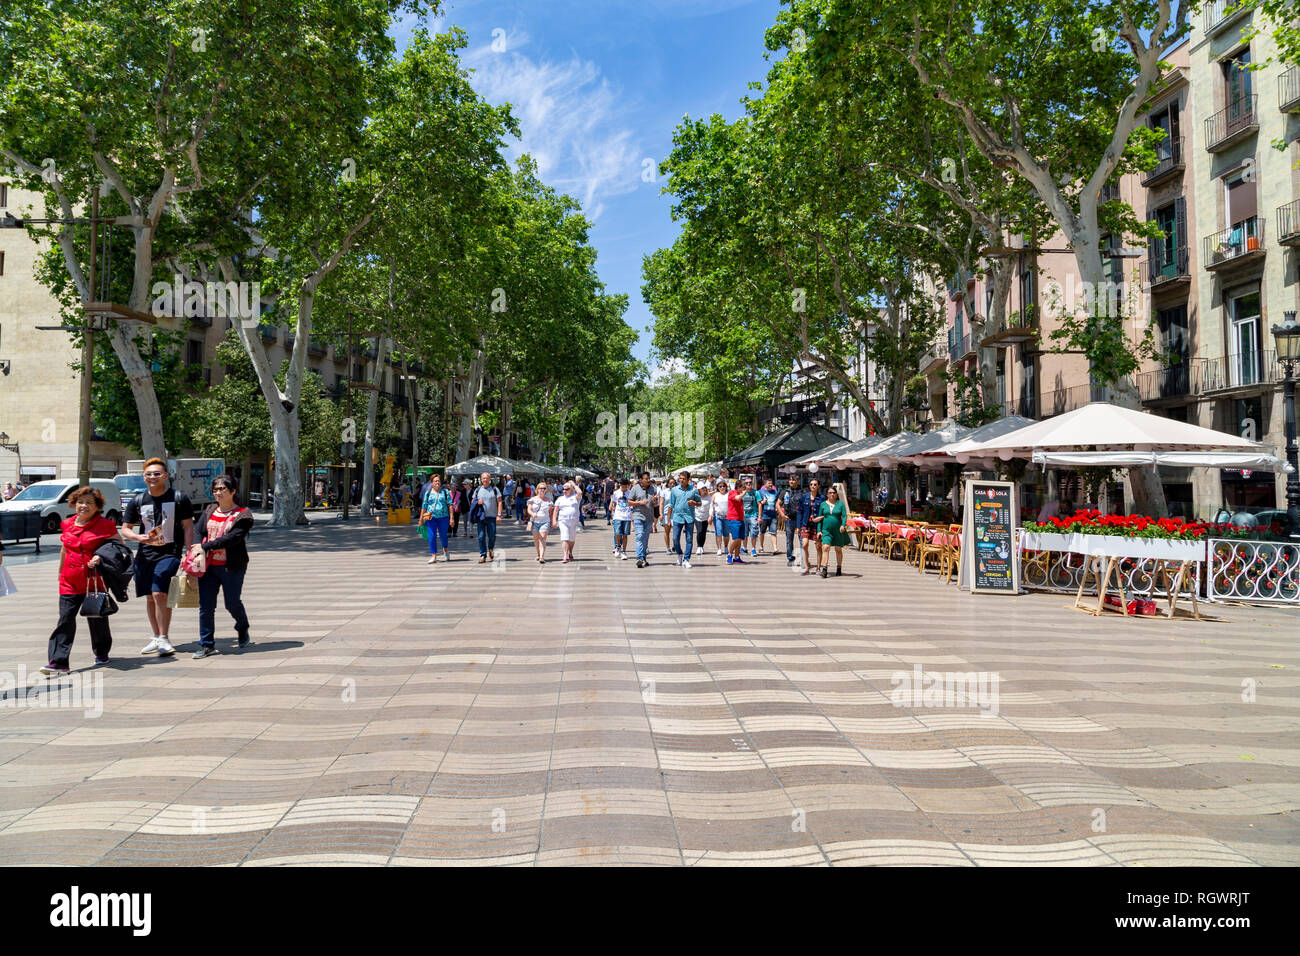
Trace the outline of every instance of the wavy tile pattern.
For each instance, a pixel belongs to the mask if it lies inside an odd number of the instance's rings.
[[[842,579],[793,576],[779,556],[732,568],[710,552],[686,572],[660,552],[649,569],[610,559],[604,522],[580,537],[578,563],[538,566],[518,529],[501,528],[504,565],[480,566],[461,538],[455,562],[428,567],[409,529],[319,524],[293,533],[258,530],[245,594],[257,643],[237,654],[218,610],[220,656],[195,663],[196,611],[177,611],[171,637],[182,651],[173,661],[136,657],[147,636],[141,604],[131,600],[112,621],[118,652],[104,674],[103,714],[0,698],[0,864],[213,865],[1163,866],[1300,864],[1300,616],[1279,608],[1211,607],[1212,622],[1093,619],[1063,607],[1060,596],[970,597],[900,564],[849,551]],[[19,593],[0,600],[0,669],[49,694],[36,672],[54,616],[55,562],[11,568]],[[997,707],[913,695],[895,707],[899,684],[919,668],[925,673],[998,675]],[[72,661],[89,673],[89,647],[81,634]]]

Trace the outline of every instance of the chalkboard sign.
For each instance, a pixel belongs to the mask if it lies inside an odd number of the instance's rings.
[[[1018,520],[1018,505],[1014,482],[972,480],[967,483],[963,526],[962,557],[965,580],[974,592],[1019,593],[1019,560],[1014,533]]]

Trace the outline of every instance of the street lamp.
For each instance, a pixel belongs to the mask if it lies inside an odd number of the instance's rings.
[[[20,483],[22,479],[21,476],[22,472],[20,447],[18,442],[10,443],[8,434],[0,431],[0,448],[13,452],[17,456],[18,462],[18,467],[17,478]]]
[[[1296,310],[1284,311],[1284,324],[1272,326],[1278,360],[1285,365],[1284,394],[1285,427],[1287,470],[1287,532],[1292,541],[1300,541],[1300,479],[1296,429],[1294,368],[1300,357],[1300,325],[1296,321]]]

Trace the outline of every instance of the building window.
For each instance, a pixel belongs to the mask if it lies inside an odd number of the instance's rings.
[[[1151,129],[1163,130],[1166,134],[1165,139],[1155,146],[1158,158],[1161,162],[1175,159],[1175,144],[1179,137],[1179,114],[1178,105],[1175,101],[1157,113],[1153,114],[1150,120]]]
[[[8,185],[0,182],[0,208],[7,207],[7,195]]]
[[[1027,325],[1032,319],[1034,314],[1036,302],[1036,290],[1035,275],[1031,260],[1022,262],[1019,280],[1019,288],[1021,325]]]
[[[2,251],[0,251],[0,276],[3,276],[4,272],[4,261],[5,253]]]
[[[1254,177],[1247,178],[1247,170],[1243,169],[1224,178],[1225,221],[1230,229],[1235,230],[1242,228],[1250,220],[1256,217],[1258,209],[1256,183]]]
[[[1251,62],[1250,52],[1248,47],[1223,63],[1225,86],[1225,103],[1229,108],[1229,120],[1234,108],[1248,112],[1250,111],[1249,100],[1252,90],[1252,76],[1249,66]]]
[[[1259,287],[1231,296],[1228,303],[1228,317],[1231,329],[1228,359],[1230,382],[1233,386],[1253,384],[1261,380],[1262,363],[1260,326],[1261,314],[1261,299]]]

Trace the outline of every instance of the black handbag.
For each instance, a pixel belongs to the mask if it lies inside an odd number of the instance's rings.
[[[105,618],[117,612],[118,607],[112,596],[103,587],[102,579],[97,575],[88,575],[88,581],[94,589],[85,595],[79,612],[80,616],[88,618]]]

